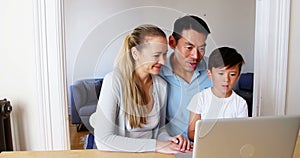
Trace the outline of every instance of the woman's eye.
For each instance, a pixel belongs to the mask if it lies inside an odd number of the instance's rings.
[[[153,55],[154,60],[155,59],[158,59],[160,56],[160,54],[157,54]]]

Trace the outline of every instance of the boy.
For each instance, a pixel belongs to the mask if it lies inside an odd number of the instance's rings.
[[[220,47],[222,48],[215,49],[209,57],[207,73],[209,78],[212,79],[213,87],[204,90],[194,95],[192,99],[187,108],[190,112],[190,117],[188,129],[188,136],[193,142],[194,138],[195,126],[197,120],[201,119],[216,118],[227,118],[248,117],[247,102],[241,97],[236,94],[232,89],[234,86],[240,75],[242,65],[244,61],[242,57],[235,49],[227,47]]]

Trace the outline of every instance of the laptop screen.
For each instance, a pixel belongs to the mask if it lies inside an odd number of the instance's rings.
[[[275,116],[247,118],[214,119],[199,120],[196,124],[195,139],[193,153],[193,158],[213,158],[217,157],[228,158],[238,157],[247,158],[255,157],[270,158],[268,157],[277,158],[285,158],[292,157],[298,134],[300,123],[300,115],[295,116]]]

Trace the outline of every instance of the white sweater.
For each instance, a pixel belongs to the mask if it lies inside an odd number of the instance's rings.
[[[148,132],[147,137],[149,137],[149,131],[153,132],[151,138],[132,138],[133,134],[131,128],[129,131],[127,120],[124,115],[123,110],[123,105],[121,104],[122,98],[122,89],[124,87],[121,83],[121,78],[117,72],[113,71],[105,76],[102,86],[96,112],[91,115],[90,119],[90,123],[94,129],[95,142],[98,149],[103,150],[111,151],[132,152],[146,152],[155,151],[156,145],[156,139],[167,141],[169,137],[164,127],[165,125],[166,105],[167,97],[167,83],[163,79],[156,75],[152,75],[153,83],[153,92],[154,106],[152,106],[160,113],[156,116],[160,118],[154,120],[159,120],[156,127],[152,129],[143,129],[142,127],[140,131]],[[154,118],[146,120],[149,121]]]

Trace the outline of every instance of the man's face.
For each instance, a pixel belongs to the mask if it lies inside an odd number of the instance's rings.
[[[193,72],[203,57],[205,53],[206,41],[207,36],[203,33],[200,33],[194,30],[190,29],[188,30],[183,30],[181,36],[183,37],[176,42],[174,38],[174,41],[170,40],[170,45],[174,50],[176,59],[185,71],[189,72]]]

